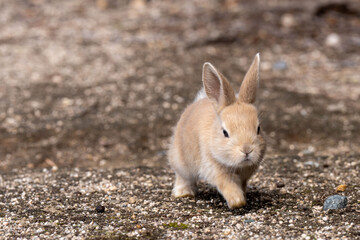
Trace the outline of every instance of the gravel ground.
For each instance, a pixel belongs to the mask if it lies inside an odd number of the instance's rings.
[[[160,238],[164,239],[205,238],[333,239],[360,239],[359,199],[360,137],[360,4],[358,0],[345,0],[331,5],[329,1],[259,0],[232,1],[198,0],[168,1],[146,0],[22,0],[12,1],[0,0],[0,238],[94,238]],[[230,211],[222,198],[214,189],[202,183],[195,199],[172,199],[170,195],[173,176],[166,163],[166,150],[172,130],[182,111],[194,98],[201,85],[201,66],[206,61],[213,63],[237,87],[257,51],[261,53],[261,79],[259,101],[262,128],[267,134],[268,149],[264,165],[250,183],[247,206],[243,209]],[[325,211],[321,208],[327,197],[336,194],[347,196],[348,201],[346,209]],[[336,192],[336,187],[343,184],[348,186],[344,191]]]
[[[311,156],[292,158],[283,157],[269,158],[250,183],[247,196],[248,204],[244,209],[229,210],[224,199],[210,186],[200,183],[198,193],[195,198],[171,199],[171,191],[174,175],[166,168],[141,168],[102,170],[70,169],[15,170],[2,174],[0,193],[0,235],[7,239],[13,239],[17,237],[40,239],[47,238],[58,239],[62,237],[69,239],[111,239],[115,238],[126,239],[144,238],[149,239],[159,238],[164,239],[260,239],[360,239],[360,164],[358,160],[360,155],[336,157],[330,156],[317,157]],[[336,194],[347,196],[348,202],[346,209],[323,211],[322,206],[327,197]],[[348,184],[347,190],[336,193],[335,188],[341,184]],[[100,213],[95,210],[98,205],[105,206],[105,211]]]

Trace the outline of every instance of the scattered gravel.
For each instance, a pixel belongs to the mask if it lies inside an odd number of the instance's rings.
[[[139,168],[106,170],[76,169],[60,169],[54,172],[51,168],[34,170],[14,170],[1,173],[0,200],[0,235],[6,239],[38,237],[42,239],[57,239],[61,237],[68,239],[95,239],[114,238],[129,239],[133,238],[150,239],[156,238],[167,239],[233,239],[240,236],[245,239],[358,239],[360,228],[360,178],[359,174],[360,166],[359,155],[342,157],[323,156],[317,160],[321,166],[326,164],[330,166],[316,168],[303,164],[312,157],[297,158],[287,157],[268,158],[260,170],[250,182],[247,195],[248,205],[241,209],[231,210],[227,207],[226,202],[216,190],[200,182],[198,193],[195,198],[172,199],[171,192],[174,176],[168,168]],[[322,205],[326,198],[335,193],[335,186],[340,182],[346,182],[348,187],[343,193],[349,200],[345,209],[322,211]],[[280,180],[286,184],[278,189],[277,184]],[[97,209],[106,210],[100,213]]]

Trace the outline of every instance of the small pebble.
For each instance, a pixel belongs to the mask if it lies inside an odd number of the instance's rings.
[[[331,209],[341,209],[346,207],[348,201],[346,196],[336,195],[335,195],[328,197],[325,201],[323,207],[324,212],[325,211]]]
[[[273,69],[276,70],[286,70],[288,67],[287,63],[283,61],[278,61],[273,64]]]
[[[308,161],[304,163],[305,166],[309,166],[318,167],[321,165],[317,162],[313,161]]]
[[[101,205],[96,206],[96,210],[95,208],[96,212],[101,213],[105,212],[105,207]]]
[[[247,223],[251,223],[256,221],[252,219],[251,219],[247,219],[243,222]]]
[[[298,208],[298,210],[303,211],[308,211],[309,209],[309,208],[305,206],[299,205]]]
[[[136,202],[136,198],[134,197],[130,197],[129,200],[128,200],[130,204],[132,204]]]
[[[281,182],[277,182],[276,185],[277,188],[282,188],[286,185],[285,184]]]
[[[293,15],[288,13],[287,13],[283,15],[282,14],[281,21],[281,25],[286,28],[290,28],[296,25],[296,21]]]
[[[332,33],[328,35],[325,40],[325,44],[326,46],[335,48],[340,46],[341,42],[341,39],[339,35],[335,33]]]
[[[314,153],[316,149],[314,148],[316,147],[310,146],[308,148],[302,151],[304,155],[309,155]]]
[[[231,233],[231,229],[225,229],[224,231],[224,235],[229,235]]]
[[[347,186],[346,184],[343,184],[336,187],[336,192],[344,192],[346,190]]]

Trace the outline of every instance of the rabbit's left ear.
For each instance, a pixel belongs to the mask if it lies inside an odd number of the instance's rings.
[[[215,68],[214,66],[207,62],[203,66],[203,74],[202,78],[204,87],[206,94],[210,100],[213,104],[216,110],[219,111],[225,107],[235,102],[236,102],[234,91],[227,79],[219,72]]]
[[[260,64],[260,55],[258,52],[255,57],[248,71],[245,76],[240,88],[239,96],[237,101],[251,104],[255,103],[256,98],[256,94],[259,83],[259,76],[260,68],[259,70]]]

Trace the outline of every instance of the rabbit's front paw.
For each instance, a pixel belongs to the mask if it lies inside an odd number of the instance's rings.
[[[244,194],[240,191],[233,191],[228,193],[224,196],[227,203],[228,207],[232,209],[236,208],[240,208],[245,206],[246,204],[246,200]]]

